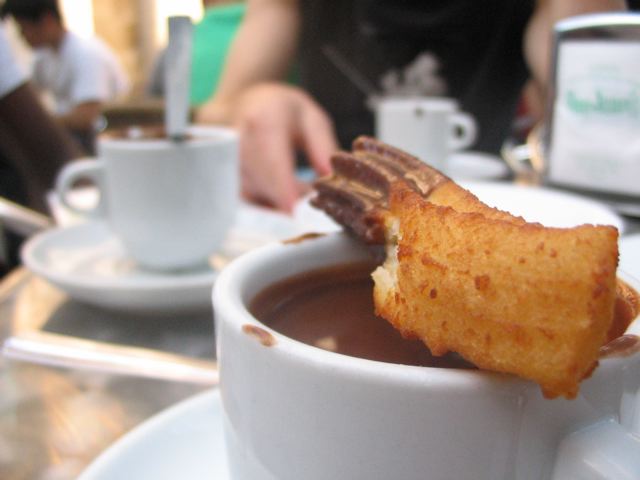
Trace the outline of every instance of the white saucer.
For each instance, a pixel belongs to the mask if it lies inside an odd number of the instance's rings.
[[[453,152],[449,158],[446,166],[444,169],[444,173],[456,181],[467,180],[494,180],[503,179],[507,177],[509,173],[509,169],[505,162],[498,157],[487,153],[469,151]]]
[[[322,211],[314,207],[310,204],[310,200],[313,194],[304,197],[295,204],[293,211],[293,218],[300,234],[311,232],[321,233],[339,231],[343,228],[329,216]]]
[[[640,281],[640,233],[631,235],[622,237],[619,242],[619,252],[620,254],[619,269],[631,275]]]
[[[201,270],[169,273],[140,269],[132,259],[127,256],[121,243],[113,236],[103,221],[90,221],[45,231],[29,239],[22,250],[22,261],[30,270],[43,277],[64,291],[72,298],[82,302],[110,309],[155,313],[162,312],[172,313],[210,309],[210,291],[220,268],[229,260],[251,249],[269,242],[293,236],[296,232],[294,223],[289,217],[261,208],[244,205],[239,210],[235,225],[230,232],[221,250],[211,257],[209,266],[205,266]]]
[[[200,480],[204,479],[219,480],[229,480],[222,426],[222,415],[219,391],[213,390],[193,397],[178,404],[153,417],[127,434],[104,452],[85,470],[78,480],[146,479],[162,480]]]
[[[621,234],[625,229],[625,224],[622,218],[610,208],[603,203],[571,193],[547,188],[522,186],[506,183],[475,181],[460,181],[460,185],[474,193],[481,200],[489,205],[522,217],[531,222],[538,222],[551,227],[570,227],[586,223],[609,225],[616,226]],[[299,231],[329,232],[339,230],[341,227],[323,212],[311,206],[308,197],[299,202],[294,209],[294,218]]]
[[[531,222],[538,222],[550,227],[571,227],[583,224],[595,224],[616,226],[621,234],[625,229],[625,224],[622,218],[604,203],[569,192],[542,187],[536,187],[494,182],[475,182],[465,181],[459,183],[465,188],[469,190],[485,203],[489,205],[522,217]]]

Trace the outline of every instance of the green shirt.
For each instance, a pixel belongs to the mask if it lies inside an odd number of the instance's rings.
[[[194,26],[190,99],[192,105],[200,105],[210,98],[217,88],[224,66],[228,50],[244,15],[246,7],[244,3],[239,3],[207,8],[201,21]]]

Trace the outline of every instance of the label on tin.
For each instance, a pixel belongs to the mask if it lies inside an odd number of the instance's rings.
[[[550,181],[574,186],[626,194],[640,195],[640,44],[636,42],[586,41],[566,41],[559,47],[554,109],[548,174]]]

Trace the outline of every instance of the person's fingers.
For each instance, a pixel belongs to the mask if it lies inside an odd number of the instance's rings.
[[[333,124],[326,112],[316,103],[309,97],[305,103],[299,128],[299,137],[298,141],[303,150],[308,156],[311,165],[318,174],[325,175],[331,172],[330,158],[339,148],[335,133]]]
[[[240,125],[240,149],[243,184],[243,190],[249,197],[287,212],[291,212],[298,197],[298,188],[294,173],[294,149],[292,143],[292,134],[284,121],[272,118],[259,116],[246,118]]]

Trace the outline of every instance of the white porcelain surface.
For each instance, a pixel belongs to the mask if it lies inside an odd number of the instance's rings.
[[[619,262],[619,269],[633,276],[640,281],[640,232],[632,235],[622,237],[619,241],[619,251],[620,255]]]
[[[231,259],[251,249],[269,242],[289,237],[295,234],[294,224],[288,216],[244,204],[239,210],[233,227],[229,232],[222,248],[210,258],[209,265],[199,269],[170,273],[141,268],[126,252],[119,240],[112,234],[105,222],[95,221],[80,223],[43,232],[31,238],[23,248],[22,257],[26,266],[66,292],[74,299],[104,308],[153,313],[193,311],[210,309],[210,291],[220,269]]]
[[[460,184],[469,190],[485,203],[489,205],[522,217],[531,222],[538,222],[551,227],[570,227],[586,223],[609,225],[616,226],[621,233],[625,228],[624,222],[620,216],[604,204],[586,197],[564,191],[540,187],[532,187],[498,183],[465,181]]]
[[[459,181],[460,185],[474,193],[481,200],[489,205],[523,217],[528,221],[541,223],[547,226],[556,227],[569,227],[586,223],[615,225],[621,233],[626,229],[623,219],[609,207],[597,201],[571,193],[547,188],[521,186],[504,183],[477,181]],[[340,230],[339,226],[323,212],[311,206],[308,197],[298,203],[294,210],[294,218],[299,229],[305,231],[328,232]]]
[[[338,224],[329,216],[322,211],[314,207],[310,203],[310,196],[306,196],[299,200],[294,207],[293,214],[293,218],[300,233],[309,232],[316,232],[320,233],[341,231],[342,227]]]
[[[166,270],[204,265],[208,256],[222,244],[233,221],[239,201],[238,135],[231,129],[211,127],[190,127],[188,133],[193,137],[183,142],[175,142],[165,138],[142,139],[117,138],[107,135],[99,138],[97,158],[71,162],[62,168],[56,179],[56,190],[61,201],[65,203],[67,199],[66,193],[81,179],[91,179],[101,193],[96,208],[84,211],[88,216],[108,221],[111,229],[128,251],[139,263],[149,267]]]
[[[219,391],[215,390],[195,396],[172,407],[157,415],[130,432],[104,452],[85,470],[78,480],[152,479],[157,480],[229,480],[225,448],[222,431],[222,418]]]
[[[505,178],[509,173],[509,169],[505,162],[498,157],[487,153],[471,151],[452,152],[443,171],[447,175],[456,181],[473,180],[495,180]]]
[[[515,377],[490,372],[403,366],[348,357],[295,342],[260,324],[245,308],[245,303],[272,282],[312,269],[367,258],[363,246],[342,234],[332,234],[292,244],[274,244],[243,255],[222,272],[213,290],[225,433],[231,475],[234,480],[348,480],[424,479],[427,471],[429,480],[499,480],[636,479],[640,466],[640,355],[603,359],[591,378],[584,381],[576,400],[544,399],[538,386]],[[560,445],[564,449],[561,460],[555,456]],[[254,335],[256,327],[263,330],[261,335]]]
[[[375,102],[375,136],[385,143],[396,146],[441,170],[446,168],[447,160],[452,152],[461,150],[468,147],[475,141],[477,134],[477,124],[470,114],[460,111],[458,104],[454,99],[442,97],[382,97]]]

